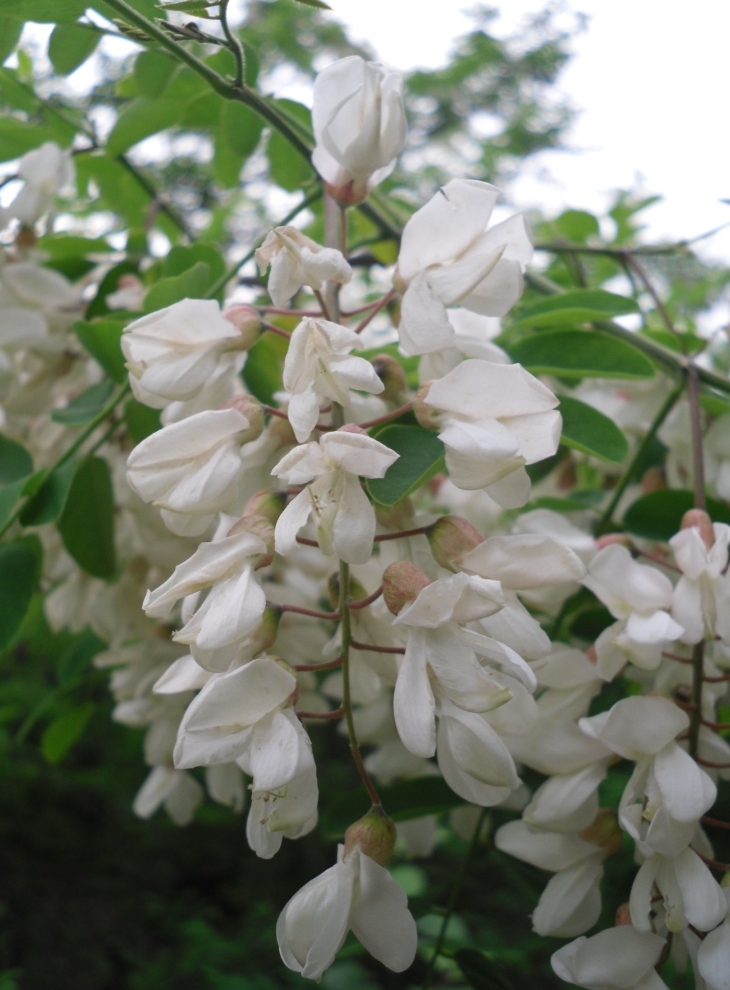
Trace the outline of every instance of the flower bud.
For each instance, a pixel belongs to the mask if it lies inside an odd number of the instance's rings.
[[[329,599],[332,609],[339,608],[340,592],[339,572],[334,572],[330,577],[328,581],[328,591]],[[349,588],[349,596],[351,600],[356,601],[367,597],[367,593],[361,583],[351,576]]]
[[[240,348],[247,351],[257,342],[262,330],[262,323],[259,315],[253,307],[242,304],[235,304],[222,311],[222,315],[238,329],[241,335]]]
[[[482,534],[468,521],[458,516],[447,515],[440,519],[428,529],[426,533],[434,558],[439,565],[453,571],[457,571],[462,557],[484,541]]]
[[[615,809],[601,808],[598,812],[593,822],[579,833],[579,837],[585,841],[600,847],[606,856],[612,855],[621,849],[623,841],[623,836]]]
[[[394,848],[396,839],[396,826],[379,805],[371,808],[366,815],[348,827],[345,833],[345,841],[344,860],[357,847],[366,855],[381,866],[385,866],[389,860]]]
[[[287,496],[284,492],[266,489],[257,492],[248,499],[242,514],[243,517],[256,516],[261,516],[273,524],[277,522],[286,505]]]
[[[370,360],[378,377],[384,385],[384,389],[380,396],[386,401],[395,403],[400,402],[407,388],[407,383],[404,369],[401,365],[391,354],[377,354]]]
[[[632,925],[631,915],[629,902],[625,902],[617,908],[615,916],[615,926],[628,926]]]
[[[682,518],[681,529],[697,528],[705,546],[708,551],[712,548],[715,542],[715,536],[712,522],[708,514],[704,510],[698,509],[693,509],[686,512]]]
[[[227,401],[219,408],[235,408],[245,416],[249,423],[249,428],[239,434],[240,443],[244,444],[254,441],[262,434],[264,427],[264,413],[260,401],[250,394],[242,394]]]
[[[265,516],[253,515],[244,515],[232,526],[227,535],[232,536],[243,532],[247,532],[257,536],[265,542],[267,551],[258,562],[255,569],[267,566],[272,562],[274,555],[274,526]]]
[[[413,523],[415,512],[411,498],[405,497],[392,506],[383,506],[375,503],[375,511],[377,522],[385,529],[393,532],[397,532],[413,528]]]
[[[390,612],[397,616],[404,606],[413,602],[423,588],[427,587],[431,582],[425,573],[412,563],[405,561],[399,561],[388,566],[383,574],[383,597]]]
[[[419,424],[425,429],[434,430],[439,428],[438,418],[438,411],[434,408],[426,404],[426,401],[432,382],[430,381],[421,385],[416,394],[413,401],[413,405],[414,413]]]

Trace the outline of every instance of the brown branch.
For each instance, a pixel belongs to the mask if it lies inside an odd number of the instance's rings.
[[[395,294],[395,290],[391,289],[386,295],[382,297],[372,310],[357,326],[353,331],[357,334],[361,333],[378,313],[392,300]]]
[[[369,421],[357,425],[365,429],[388,422],[401,416],[408,412],[412,409],[412,403],[410,401],[388,413]]]
[[[288,604],[278,605],[271,603],[270,607],[286,612],[303,615],[328,621],[335,621],[339,616],[339,612],[325,612]]]
[[[380,542],[410,537],[427,533],[430,529],[432,524],[427,525],[429,526],[424,526],[389,534],[381,534],[374,537],[375,542]]]
[[[383,594],[383,585],[381,584],[373,593],[365,598],[355,601],[348,602],[350,610],[357,610],[365,608],[377,600]]]
[[[366,644],[353,640],[352,640],[350,645],[354,648],[361,650],[391,654],[405,654],[405,648],[401,647],[397,647],[374,645]]]
[[[706,825],[723,829],[730,829],[730,822],[728,822],[707,816],[703,816],[701,819],[701,822]]]
[[[335,669],[342,665],[343,659],[341,655],[334,660],[325,663],[315,664],[302,664],[294,665],[294,669],[299,672],[312,672]]]

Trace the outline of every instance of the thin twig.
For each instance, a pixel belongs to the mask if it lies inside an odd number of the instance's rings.
[[[381,584],[373,593],[365,598],[355,601],[348,602],[351,610],[360,610],[374,603],[383,593],[383,585]]]
[[[403,655],[406,651],[404,647],[383,646],[381,645],[367,644],[352,640],[350,644],[353,648],[366,651],[390,654],[396,654]]]
[[[357,326],[354,330],[355,334],[360,334],[368,325],[372,320],[393,298],[396,290],[392,289],[387,293],[386,293],[370,312]]]

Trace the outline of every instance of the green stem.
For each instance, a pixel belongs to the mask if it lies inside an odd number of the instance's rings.
[[[638,466],[641,462],[660,427],[684,390],[684,382],[682,381],[669,393],[659,410],[612,494],[611,499],[596,527],[596,535],[601,535],[610,527],[613,514],[625,490],[632,479]]]
[[[441,925],[423,984],[424,990],[428,990],[431,985],[436,961],[442,953],[444,940],[446,935],[448,924],[453,914],[466,877],[467,869],[479,843],[480,835],[487,813],[487,809],[482,807],[467,850],[462,861],[458,874],[454,883],[446,910],[443,916]]]
[[[228,42],[228,47],[234,57],[236,65],[235,80],[235,85],[240,88],[244,86],[245,60],[245,54],[240,40],[231,30],[228,22],[227,11],[230,0],[222,0],[219,10],[219,15],[222,28]]]
[[[71,446],[46,470],[43,480],[43,484],[66,463],[70,460],[88,438],[130,392],[130,385],[126,383],[84,429]],[[0,537],[4,536],[11,526],[17,519],[25,506],[33,496],[31,495],[18,503],[0,531]]]

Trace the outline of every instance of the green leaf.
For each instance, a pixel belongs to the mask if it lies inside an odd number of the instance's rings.
[[[623,519],[625,529],[638,536],[648,539],[666,542],[680,530],[683,515],[694,507],[694,496],[691,491],[678,489],[666,489],[652,492],[639,498],[627,510]],[[730,525],[730,506],[723,502],[707,498],[707,511],[713,521]]]
[[[74,476],[79,462],[72,459],[68,461],[45,480],[24,506],[20,514],[20,520],[23,525],[42,525],[57,521],[63,512],[68,498]]]
[[[163,279],[154,285],[145,296],[144,305],[145,312],[153,312],[167,307],[185,298],[205,298],[208,287],[212,284],[213,280],[210,275],[210,266],[202,262],[198,262],[180,275]]]
[[[512,990],[510,982],[501,974],[497,966],[483,953],[477,949],[463,948],[457,950],[453,956],[469,986],[477,990]]]
[[[114,383],[108,380],[104,380],[91,386],[82,393],[69,402],[67,406],[52,412],[51,419],[55,422],[72,426],[84,425],[90,422],[100,413],[111,397],[114,392]]]
[[[563,418],[562,444],[587,454],[616,463],[621,463],[628,454],[628,443],[623,433],[612,420],[585,403],[568,396],[560,396],[560,412]]]
[[[138,266],[136,262],[131,260],[124,260],[108,270],[99,284],[95,295],[89,304],[86,311],[86,320],[88,321],[94,318],[116,312],[109,309],[107,298],[110,294],[118,290],[121,278],[125,275],[138,275]],[[111,318],[119,318],[117,312],[117,316]]]
[[[11,644],[25,617],[35,590],[38,573],[38,558],[28,545],[21,543],[0,546],[0,600],[2,604],[0,611],[0,651]]]
[[[161,95],[175,70],[178,63],[172,58],[167,55],[151,50],[147,50],[140,53],[135,60],[133,72],[138,92],[140,96],[153,98]]]
[[[191,246],[174,246],[169,252],[165,259],[163,267],[163,273],[165,277],[177,276],[189,270],[199,261],[209,266],[211,283],[217,280],[224,274],[226,268],[225,261],[219,250],[208,244],[196,244]]]
[[[107,153],[113,156],[120,155],[144,139],[176,125],[184,106],[178,98],[161,98],[153,99],[142,97],[128,104],[121,113],[107,140]]]
[[[2,16],[0,19],[0,64],[2,64],[13,51],[19,39],[23,29],[23,22]]]
[[[60,658],[57,671],[57,680],[60,687],[73,683],[87,670],[93,658],[105,648],[106,643],[90,630],[86,629],[72,644],[66,652]]]
[[[124,418],[128,433],[131,439],[137,444],[161,428],[160,410],[151,408],[131,398],[125,405]]]
[[[564,379],[581,379],[585,377],[597,377],[631,379],[653,378],[655,370],[650,360],[640,351],[631,344],[600,331],[556,330],[529,335],[506,347],[512,359],[536,374],[552,374]]]
[[[263,129],[263,120],[249,108],[237,101],[231,100],[225,102],[221,112],[220,123],[220,134],[230,149],[243,159],[251,155],[257,146]],[[290,149],[290,154],[297,154]]]
[[[107,462],[98,456],[85,460],[74,476],[64,509],[58,521],[58,528],[66,548],[83,569],[94,576],[101,578],[111,578],[116,570],[116,562],[114,536],[114,498],[110,470]]]
[[[399,459],[392,464],[382,479],[370,479],[366,481],[367,490],[375,501],[381,505],[392,506],[414,491],[444,467],[444,446],[435,434],[418,426],[393,425],[381,430],[377,435],[378,441],[400,454]]]
[[[26,478],[22,478],[17,481],[11,483],[0,489],[0,527],[5,526],[23,493],[23,489],[26,482]]]
[[[74,24],[63,23],[56,26],[52,31],[49,43],[48,56],[55,70],[61,75],[69,75],[77,68],[92,54],[102,37],[102,33],[92,28],[87,28]]]
[[[84,14],[87,5],[86,0],[0,0],[0,16],[5,16],[24,21],[33,21],[37,23],[67,23],[75,21]]]
[[[379,794],[393,821],[403,821],[443,812],[462,805],[466,802],[453,792],[442,778],[429,776],[400,782],[379,788]],[[341,836],[349,825],[368,811],[369,803],[367,796],[361,789],[339,795],[322,814],[320,820],[325,837],[331,839]]]
[[[563,212],[552,224],[561,236],[575,243],[585,243],[589,237],[600,235],[600,229],[599,222],[595,216],[585,211],[571,209]]]
[[[38,147],[45,142],[55,140],[55,134],[50,128],[39,125],[29,126],[27,122],[11,117],[1,117],[0,122],[0,161],[6,161],[20,157],[30,150]]]
[[[243,371],[243,379],[250,392],[263,403],[271,405],[274,393],[281,389],[281,375],[284,361],[288,347],[288,341],[277,335],[268,333],[261,336],[249,352]]]
[[[521,308],[510,328],[553,326],[579,323],[590,321],[611,319],[617,316],[639,312],[638,304],[632,299],[598,289],[594,290],[576,290],[551,296],[525,307]]]
[[[38,250],[48,254],[54,260],[80,257],[85,259],[89,256],[115,251],[105,238],[88,238],[81,236],[64,234],[50,234],[39,239],[37,243]]]
[[[114,382],[121,384],[126,381],[127,375],[124,356],[120,345],[123,329],[123,324],[120,320],[106,319],[96,319],[89,322],[79,321],[74,323],[73,330],[80,342],[90,355],[96,360],[106,373]]]
[[[297,151],[293,149],[287,139],[277,131],[272,130],[267,147],[271,178],[280,187],[291,192],[297,191],[314,178],[315,174],[309,162]],[[307,127],[311,127],[311,112],[305,106],[290,100],[285,99],[273,101],[276,106],[286,110],[288,114],[303,122]]]
[[[81,736],[95,710],[94,702],[87,702],[81,705],[70,709],[58,716],[47,726],[41,738],[40,748],[43,756],[48,763],[54,764],[60,762],[74,744]]]
[[[314,8],[328,10],[333,10],[330,6],[322,0],[295,0],[297,3]]]
[[[0,484],[4,485],[15,482],[25,478],[33,473],[33,463],[31,455],[20,443],[0,435]]]

